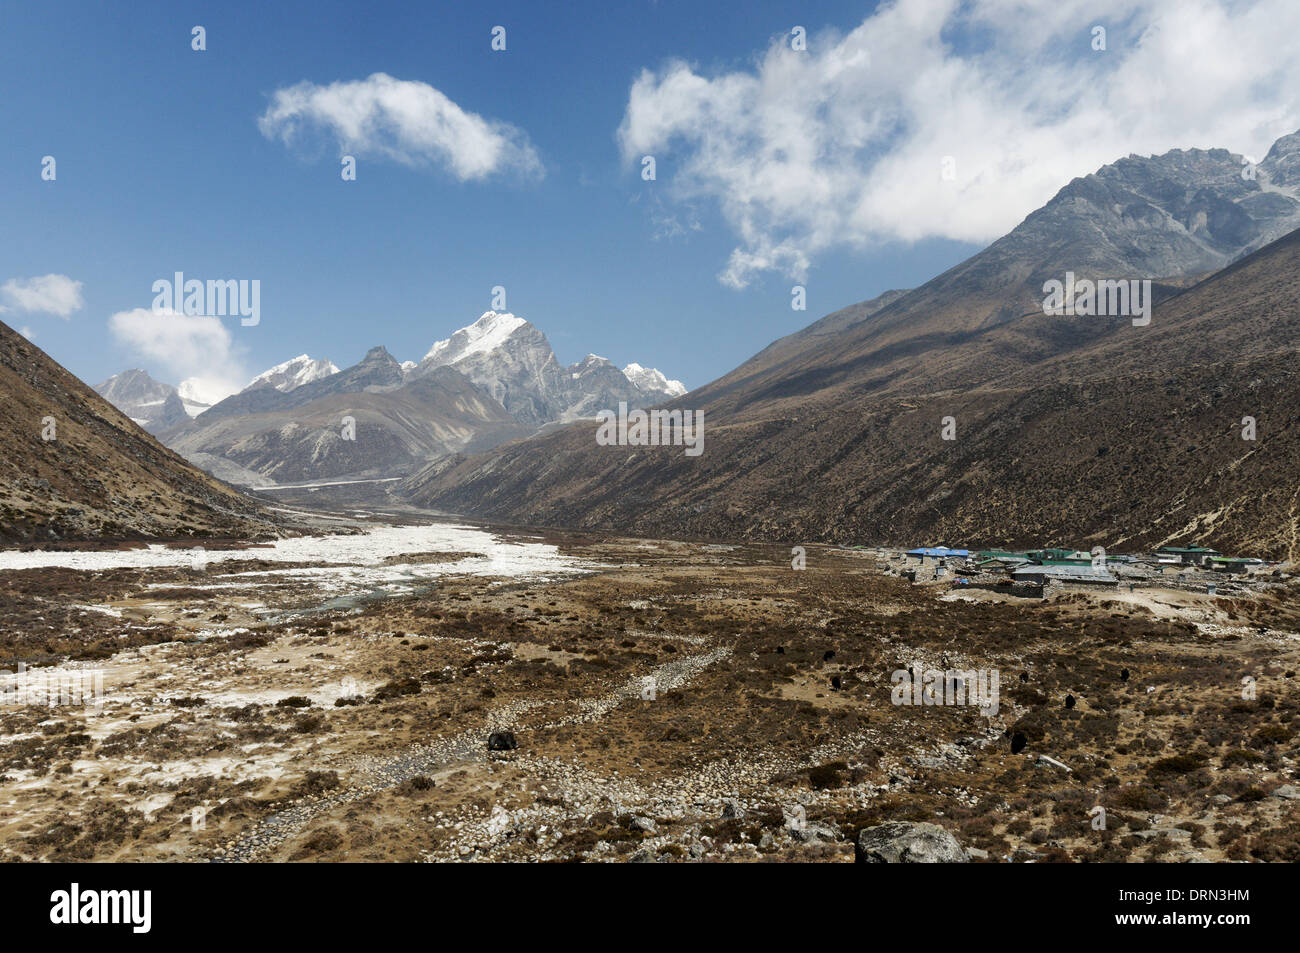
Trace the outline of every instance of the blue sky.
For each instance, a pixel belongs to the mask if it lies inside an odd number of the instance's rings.
[[[1216,95],[1238,104],[1218,118],[1203,88],[1173,91],[1158,121],[1141,93],[1153,80],[1188,85],[1166,48],[1182,43],[1166,4],[1109,2],[1032,17],[1008,16],[1009,3],[906,2],[895,8],[843,2],[699,2],[533,3],[7,3],[0,12],[0,284],[54,274],[82,283],[77,308],[66,315],[25,308],[11,295],[1,320],[26,330],[54,358],[91,383],[132,365],[170,381],[208,369],[110,331],[111,315],[151,305],[153,281],[172,276],[260,279],[261,323],[250,328],[228,319],[206,362],[247,376],[304,351],[346,367],[376,343],[409,360],[489,308],[492,287],[505,286],[508,309],[538,325],[567,364],[590,352],[656,367],[694,387],[723,374],[774,339],[850,303],[927,280],[1001,234],[1070,179],[1122,154],[1198,145],[1257,151],[1299,125],[1292,94],[1260,89],[1263,66],[1220,45]],[[346,144],[320,103],[266,129],[277,91],[350,82],[364,99],[377,72],[441,97],[536,157],[538,168],[505,159],[484,175],[465,177],[437,149],[413,152],[385,122]],[[1205,13],[1246,34],[1262,28],[1207,1]],[[1087,46],[1091,23],[1109,23],[1111,49],[1099,55]],[[339,154],[358,155],[357,181],[341,181]],[[1098,129],[1085,141],[1062,141],[1063,123]],[[807,285],[807,312],[790,310],[792,283]],[[656,154],[657,180],[642,181],[638,157]],[[808,51],[789,50],[791,26],[807,28]],[[191,50],[191,26],[205,27],[207,51]],[[494,25],[506,27],[506,52],[489,48]],[[41,181],[41,158],[55,156],[57,180]],[[955,180],[940,180],[940,161],[953,155]],[[1027,68],[1025,54],[1046,52],[1046,61]],[[1270,69],[1297,58],[1280,49]]]

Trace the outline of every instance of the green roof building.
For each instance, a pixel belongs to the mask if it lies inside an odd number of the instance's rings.
[[[1171,547],[1165,546],[1156,550],[1157,555],[1176,557],[1184,564],[1197,565],[1203,565],[1211,558],[1221,556],[1220,551],[1205,547]]]

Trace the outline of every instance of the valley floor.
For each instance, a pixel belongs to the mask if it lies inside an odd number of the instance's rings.
[[[557,534],[531,538],[444,523],[376,528],[354,513],[361,537],[174,558],[173,554],[19,567],[0,554],[0,669],[97,674],[104,686],[100,708],[0,698],[0,858],[11,860],[329,861],[334,860],[851,860],[857,831],[888,820],[929,821],[947,828],[978,861],[1300,861],[1296,668],[1300,667],[1300,590],[1292,582],[1226,599],[1169,591],[1062,593],[1040,601],[909,584],[868,553],[808,546],[806,570],[792,570],[789,547],[712,545]],[[988,717],[972,705],[893,705],[891,673],[908,668],[999,672],[999,709]],[[510,733],[518,747],[489,752],[492,732]]]

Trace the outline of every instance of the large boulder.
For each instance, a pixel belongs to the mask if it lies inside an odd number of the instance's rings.
[[[855,863],[964,863],[969,861],[969,857],[952,834],[940,826],[931,823],[891,822],[864,829],[859,833],[855,848]]]
[[[795,840],[805,843],[812,843],[838,840],[840,836],[839,831],[833,826],[810,821],[805,824],[790,831],[791,835]]]

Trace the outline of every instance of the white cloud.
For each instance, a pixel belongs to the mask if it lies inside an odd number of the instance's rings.
[[[0,298],[7,302],[9,307],[0,306],[0,313],[12,310],[35,313],[47,313],[66,318],[85,305],[81,291],[83,283],[59,274],[48,274],[43,276],[21,279],[10,279],[0,286]]]
[[[804,53],[789,50],[788,36],[778,36],[751,68],[706,76],[680,60],[641,74],[633,84],[618,136],[625,162],[656,154],[659,182],[677,201],[713,200],[736,235],[737,245],[719,279],[742,288],[760,272],[774,270],[802,280],[816,255],[836,247],[864,248],[878,242],[939,237],[983,243],[1007,232],[1070,180],[1130,153],[1157,154],[1173,148],[1224,147],[1261,159],[1272,141],[1300,126],[1300,7],[1291,0],[1259,0],[1253,4],[1199,0],[906,0],[882,7],[849,34],[813,34]],[[1091,50],[1093,25],[1107,26],[1107,51]],[[945,155],[954,158],[956,179],[944,182],[939,171]]]
[[[307,129],[320,129],[336,138],[341,153],[388,158],[409,165],[439,165],[462,181],[479,180],[500,172],[517,171],[529,176],[542,174],[542,165],[526,134],[513,126],[466,111],[434,87],[419,81],[402,81],[383,73],[376,73],[365,79],[320,85],[306,81],[276,91],[266,112],[259,119],[259,128],[267,138],[279,138],[287,145]]]
[[[214,403],[240,390],[249,377],[245,364],[228,329],[221,319],[213,316],[189,316],[172,311],[137,308],[114,314],[109,318],[109,328],[115,340],[133,353],[164,367],[173,379],[180,379],[184,393],[206,403]]]
[[[25,326],[18,330],[21,335],[30,341],[34,341],[35,337],[35,334],[29,326]]]

